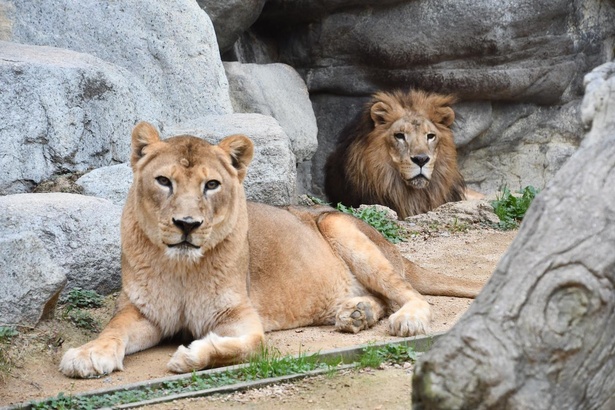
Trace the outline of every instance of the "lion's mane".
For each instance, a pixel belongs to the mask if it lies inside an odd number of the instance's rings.
[[[418,90],[412,90],[408,92],[397,91],[376,93],[372,99],[353,121],[346,126],[339,135],[336,148],[328,158],[325,167],[325,191],[331,203],[357,207],[362,204],[379,204],[387,206],[396,211],[399,217],[403,218],[432,210],[445,203],[464,199],[465,182],[458,169],[456,148],[450,126],[454,119],[454,113],[449,106],[456,101],[453,96],[430,93]],[[388,129],[387,125],[407,117],[406,113],[412,113],[432,122],[438,130],[438,141],[436,161],[430,183],[424,188],[416,188],[407,184],[393,165],[387,151],[386,141]],[[388,108],[382,114],[380,127],[374,120],[371,108],[379,103]]]

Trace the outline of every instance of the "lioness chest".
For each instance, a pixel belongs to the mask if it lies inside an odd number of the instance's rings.
[[[203,263],[196,268],[193,266],[189,269],[177,264],[160,263],[152,266],[141,274],[136,274],[134,280],[125,284],[124,289],[132,303],[140,310],[145,317],[160,328],[165,338],[187,330],[195,338],[203,337],[216,326],[224,313],[241,304],[248,303],[244,284],[238,287],[233,281],[227,280],[208,263]]]

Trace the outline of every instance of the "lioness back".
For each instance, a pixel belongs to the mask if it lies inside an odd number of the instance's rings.
[[[350,293],[349,269],[333,252],[318,230],[313,217],[321,212],[316,212],[301,219],[286,209],[263,204],[248,202],[250,265],[250,297],[261,317],[266,331],[276,329],[317,324],[333,324],[336,310],[336,302],[340,295]]]
[[[464,199],[465,183],[458,169],[456,150],[451,129],[455,114],[450,106],[454,101],[454,97],[413,90],[408,92],[377,93],[355,120],[348,124],[340,134],[336,148],[328,158],[325,167],[325,191],[330,203],[357,207],[362,204],[379,204],[387,206],[396,211],[401,219],[429,211],[447,202]]]

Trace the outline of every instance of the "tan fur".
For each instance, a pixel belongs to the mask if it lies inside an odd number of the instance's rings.
[[[399,91],[391,93],[381,92],[376,94],[359,117],[342,131],[336,149],[328,158],[325,168],[325,191],[330,201],[356,207],[362,204],[379,204],[387,206],[396,211],[401,219],[431,210],[447,202],[464,199],[465,183],[457,168],[456,151],[451,128],[455,115],[450,105],[455,101],[455,97],[413,90],[405,93]],[[424,165],[419,162],[421,158],[428,160]]]
[[[155,346],[163,338],[185,331],[195,339],[189,346],[180,346],[167,364],[170,371],[181,372],[238,362],[255,352],[263,341],[265,331],[310,325],[335,324],[340,331],[356,332],[371,326],[388,312],[395,312],[388,318],[392,335],[406,336],[425,332],[430,320],[430,306],[410,284],[409,278],[422,286],[426,280],[418,276],[419,268],[403,258],[376,230],[359,220],[326,207],[282,209],[246,201],[242,183],[253,154],[252,142],[245,136],[229,136],[216,146],[192,136],[178,136],[163,141],[151,124],[139,123],[133,132],[131,162],[135,178],[122,215],[122,288],[115,315],[96,340],[65,352],[59,369],[70,377],[89,377],[122,369],[124,355]],[[469,289],[476,294],[481,287]]]

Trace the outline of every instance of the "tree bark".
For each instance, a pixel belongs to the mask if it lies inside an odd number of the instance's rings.
[[[449,333],[437,341],[432,349],[417,364],[413,380],[413,408],[419,409],[615,409],[615,131],[595,143],[580,148],[560,170],[548,186],[534,201],[515,240],[499,264],[491,279],[467,313]]]

